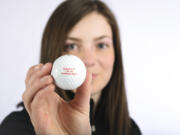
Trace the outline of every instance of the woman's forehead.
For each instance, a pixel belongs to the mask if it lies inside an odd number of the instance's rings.
[[[70,32],[69,31],[68,37],[73,37],[78,38],[83,37],[87,37],[95,39],[97,38],[104,37],[102,36],[112,38],[112,32],[111,27],[107,21],[107,19],[102,15],[96,12],[93,12],[89,14],[84,17],[74,26]]]

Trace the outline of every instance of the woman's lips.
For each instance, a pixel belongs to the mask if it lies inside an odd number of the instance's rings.
[[[92,79],[95,79],[98,75],[99,74],[94,74],[93,72],[92,77]]]

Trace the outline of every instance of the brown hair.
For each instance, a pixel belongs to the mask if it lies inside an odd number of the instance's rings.
[[[46,26],[43,34],[41,51],[40,62],[43,63],[50,62],[54,62],[55,59],[63,54],[64,49],[63,49],[67,35],[74,26],[86,15],[92,12],[96,12],[104,16],[111,27],[113,35],[113,40],[115,55],[115,60],[114,67],[111,79],[107,85],[103,90],[100,100],[102,104],[97,105],[100,106],[104,106],[105,110],[105,121],[110,130],[110,135],[127,135],[130,128],[130,120],[128,110],[127,100],[126,96],[124,78],[123,64],[122,57],[120,40],[117,22],[112,12],[103,2],[95,0],[66,0],[58,6],[51,16]],[[66,92],[56,87],[56,92],[66,100],[69,100],[68,96]]]

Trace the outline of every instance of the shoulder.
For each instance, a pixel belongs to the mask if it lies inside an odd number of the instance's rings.
[[[131,121],[131,126],[130,135],[142,135],[141,131],[140,130],[140,129],[136,123],[132,118]]]
[[[10,113],[2,122],[0,126],[0,134],[7,135],[35,135],[34,130],[32,125],[28,114],[24,108],[22,111],[18,111]]]

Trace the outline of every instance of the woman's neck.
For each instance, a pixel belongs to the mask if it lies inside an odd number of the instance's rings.
[[[91,95],[91,99],[93,99],[94,105],[93,111],[94,110],[95,112],[96,108],[96,107],[99,101],[101,94],[101,92],[97,92],[99,93],[95,93]]]

